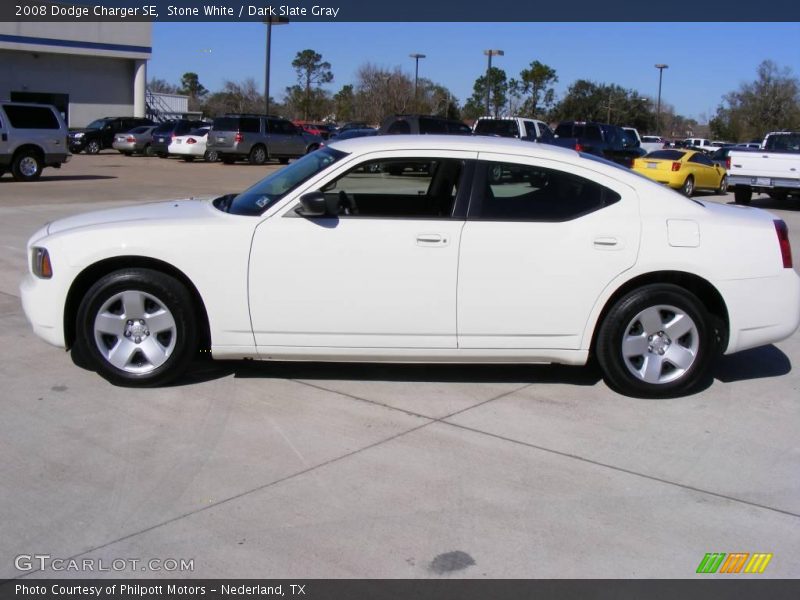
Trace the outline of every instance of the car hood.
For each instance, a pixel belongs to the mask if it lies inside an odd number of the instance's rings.
[[[70,128],[69,131],[70,134],[77,133],[83,133],[94,132],[99,131],[99,129],[93,128]]]
[[[208,200],[185,199],[181,200],[151,203],[89,212],[53,221],[47,227],[46,231],[48,235],[75,229],[100,225],[138,221],[171,221],[192,220],[212,217],[217,211]]]

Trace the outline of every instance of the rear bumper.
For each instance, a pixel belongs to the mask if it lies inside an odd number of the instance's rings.
[[[742,175],[728,175],[729,185],[749,186],[758,189],[773,189],[777,188],[786,189],[796,189],[800,190],[800,179],[764,177],[754,177]]]
[[[725,354],[731,353],[780,341],[792,335],[800,325],[800,277],[794,269],[783,269],[778,276],[764,278],[722,281],[716,283],[726,302],[730,324],[729,342]]]

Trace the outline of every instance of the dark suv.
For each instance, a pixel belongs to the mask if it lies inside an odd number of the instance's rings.
[[[252,164],[263,164],[267,159],[275,158],[284,163],[317,149],[323,144],[322,138],[304,131],[286,119],[274,116],[251,114],[229,114],[214,119],[212,129],[208,136],[207,147],[208,151],[216,151],[224,164],[231,164],[237,160],[246,159]]]
[[[153,154],[163,158],[168,158],[168,147],[173,138],[177,136],[185,135],[196,129],[203,127],[208,127],[210,123],[200,120],[176,119],[159,124],[152,132],[151,150]]]
[[[555,131],[555,139],[546,142],[552,144],[574,149],[574,150],[602,157],[627,167],[631,167],[634,159],[639,158],[647,153],[629,139],[621,127],[602,123],[578,121],[566,121],[559,124]]]
[[[111,148],[116,134],[129,131],[136,127],[147,125],[155,125],[156,123],[148,118],[128,117],[106,117],[94,121],[85,128],[79,129],[71,129],[69,133],[69,148],[72,152],[77,153],[84,151],[89,154],[95,154],[106,148]]]
[[[397,114],[385,118],[379,130],[379,135],[409,134],[440,134],[471,135],[472,131],[467,125],[460,121],[431,115],[418,115],[414,114],[404,115]]]

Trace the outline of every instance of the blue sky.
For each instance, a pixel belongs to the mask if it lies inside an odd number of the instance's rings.
[[[678,113],[691,117],[712,116],[723,94],[755,78],[756,67],[763,59],[772,59],[781,67],[790,67],[795,76],[800,76],[800,53],[795,42],[800,36],[800,23],[294,23],[273,27],[271,96],[281,99],[284,88],[297,82],[291,63],[297,52],[312,47],[331,63],[335,79],[327,88],[335,92],[343,85],[354,82],[357,69],[366,62],[389,68],[399,66],[413,76],[414,61],[408,55],[417,51],[428,56],[420,61],[420,74],[448,87],[463,102],[472,92],[473,81],[487,69],[483,49],[494,48],[505,50],[505,56],[495,58],[493,64],[504,69],[511,78],[536,59],[555,68],[560,79],[555,89],[560,97],[574,80],[584,78],[603,83],[614,83],[656,97],[659,75],[653,64],[666,63],[670,68],[664,71],[662,100],[675,106]],[[265,52],[265,25],[257,23],[156,23],[153,27],[153,53],[147,76],[178,83],[184,71],[198,72],[201,83],[213,91],[221,88],[226,79],[238,81],[252,76],[263,89]]]

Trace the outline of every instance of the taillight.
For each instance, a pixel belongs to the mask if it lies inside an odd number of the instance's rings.
[[[234,137],[234,142],[237,143],[241,143],[244,139],[243,135],[239,132],[237,132]]]
[[[578,152],[583,152],[584,150],[584,149],[583,145],[578,142],[576,142],[575,146],[575,150]]]
[[[681,163],[676,161],[672,163],[671,170],[674,172],[679,171],[681,167]]]
[[[727,157],[725,162],[726,168],[726,170],[730,170],[731,166],[731,161],[730,157]]]
[[[196,141],[195,139],[190,137],[186,141],[187,144],[192,144],[196,143]]]
[[[135,137],[131,136],[130,136],[126,138],[126,141],[130,143],[134,143],[136,141]]]
[[[792,268],[792,259],[790,243],[788,233],[788,228],[783,220],[775,219],[774,224],[780,248],[783,265],[784,268]]]

